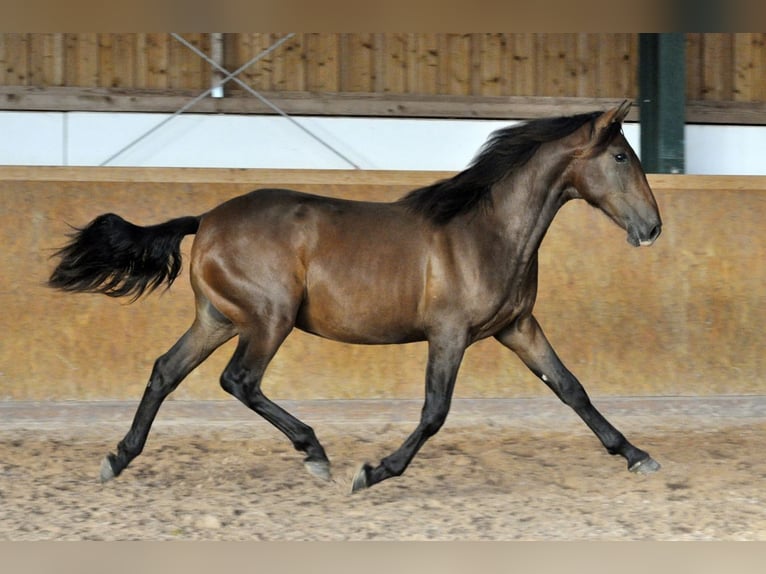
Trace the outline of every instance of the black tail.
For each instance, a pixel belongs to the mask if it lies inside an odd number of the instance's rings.
[[[181,259],[180,244],[184,236],[197,233],[200,217],[185,217],[171,220],[158,225],[143,227],[135,225],[114,214],[104,214],[73,234],[70,242],[53,255],[62,258],[48,280],[48,286],[66,291],[102,293],[112,297],[132,296],[134,301],[147,291],[151,292],[165,282],[169,288],[181,271]]]

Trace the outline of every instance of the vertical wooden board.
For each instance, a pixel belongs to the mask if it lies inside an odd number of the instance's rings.
[[[402,35],[405,39],[405,51],[403,56],[404,62],[406,93],[411,94],[415,94],[419,93],[419,78],[421,63],[421,56],[420,49],[421,43],[419,37],[423,34],[407,33]]]
[[[323,91],[331,92],[335,92],[339,91],[339,69],[338,46],[338,34],[324,34],[321,42],[322,64],[319,75]]]
[[[136,33],[134,36],[134,48],[133,75],[135,88],[148,88],[148,79],[149,73],[148,69],[147,48],[147,33]]]
[[[135,77],[136,71],[136,33],[119,33],[113,35],[112,49],[113,53],[114,73],[113,85],[117,87],[124,87],[131,88],[135,86],[136,81]]]
[[[167,65],[166,69],[167,83],[167,87],[172,89],[183,88],[183,74],[187,59],[192,53],[184,46],[168,34],[167,39]],[[190,34],[181,34],[190,43],[192,39]]]
[[[578,93],[579,81],[578,40],[577,34],[570,33],[558,34],[558,46],[562,69],[561,88],[563,95],[569,97],[577,96]]]
[[[397,33],[386,33],[384,34],[376,34],[376,43],[378,56],[376,64],[375,91],[379,93],[389,92],[396,94],[405,94],[410,92],[408,81],[408,72],[409,34]]]
[[[275,90],[275,81],[274,77],[275,69],[275,62],[282,56],[283,46],[271,51],[272,46],[279,40],[280,36],[272,33],[259,34],[261,40],[257,50],[250,57],[261,56],[259,60],[250,66],[247,70],[252,70],[255,76],[259,78],[256,89],[261,90]]]
[[[28,84],[38,86],[46,86],[50,85],[49,80],[50,75],[48,69],[51,51],[48,41],[50,34],[30,33],[28,41],[28,56],[27,60],[28,72]]]
[[[763,59],[764,41],[762,33],[736,33],[734,37],[734,57],[733,97],[735,101],[754,102],[763,100],[763,88],[764,78]]]
[[[77,86],[77,34],[69,33],[64,33],[64,82],[66,86]]]
[[[273,61],[273,74],[272,89],[279,92],[292,91],[304,91],[306,87],[306,66],[304,40],[304,34],[296,34],[284,43],[276,51]],[[274,43],[287,35],[286,33],[278,33],[273,36]]]
[[[234,39],[231,44],[226,43],[225,48],[227,52],[224,57],[226,67],[230,73],[238,69],[253,57],[256,52],[261,52],[258,48],[260,34],[256,33],[237,33],[233,35]],[[238,78],[249,85],[257,84],[257,79],[253,77],[255,68],[252,66],[239,73]],[[242,88],[236,82],[230,81],[224,86],[226,91],[231,93],[242,94]]]
[[[28,78],[29,74],[28,63],[28,34],[16,33],[4,33],[4,39],[3,70],[5,77],[5,85],[28,85]]]
[[[200,59],[199,64],[200,67],[198,85],[200,90],[204,90],[212,86],[214,71],[214,67],[210,64],[202,59]],[[213,51],[212,44],[212,33],[204,33],[200,35],[200,48],[202,52],[210,56],[211,56]]]
[[[610,34],[597,34],[597,40],[596,53],[593,58],[593,63],[597,70],[597,76],[604,79],[603,83],[598,87],[597,92],[598,96],[603,97],[611,91],[608,85],[611,81],[612,68],[611,70],[612,62],[610,52],[611,48],[610,41]]]
[[[763,72],[766,70],[766,33],[750,33],[751,41],[751,48],[753,52],[754,70],[757,72],[754,74],[753,83],[750,92],[750,102],[762,102],[766,101],[766,73]]]
[[[448,37],[449,42],[450,74],[450,94],[465,95],[471,95],[472,91],[472,82],[471,78],[472,68],[472,43],[474,35],[466,33],[467,34],[450,34]]]
[[[109,33],[100,33],[97,35],[98,49],[98,83],[99,87],[107,87],[105,88],[117,87],[115,82],[116,77],[112,46],[113,44],[113,34]]]
[[[311,33],[306,35],[307,57],[307,87],[308,91],[325,92],[339,92],[338,47],[338,34]]]
[[[733,63],[732,44],[732,34],[718,33],[709,33],[704,35],[703,58],[704,58],[702,95],[704,100],[723,101],[730,101],[733,95],[732,82],[732,67]]]
[[[639,98],[638,76],[639,60],[639,38],[637,33],[624,34],[627,45],[629,58],[626,63],[625,68],[625,73],[628,87],[625,93],[626,97]]]
[[[76,41],[76,58],[75,62],[76,68],[77,86],[84,87],[95,87],[99,86],[99,46],[97,33],[78,33]]]
[[[472,43],[473,52],[472,61],[472,75],[474,84],[473,95],[492,96],[500,96],[506,94],[506,84],[508,80],[504,65],[507,61],[507,34],[499,33],[489,33],[485,34],[476,34]]]
[[[149,33],[145,35],[146,77],[146,88],[165,88],[169,87],[168,80],[168,68],[169,64],[168,53],[168,35],[163,33]]]
[[[438,34],[437,39],[438,63],[436,85],[436,94],[450,94],[450,77],[451,73],[450,64],[450,47],[447,34]]]
[[[754,101],[762,102],[766,101],[766,73],[762,73],[766,70],[766,33],[757,33],[758,38],[755,40],[759,53],[756,61],[758,68],[761,72],[758,76],[758,90],[753,92]]]
[[[372,74],[374,41],[373,34],[367,33],[357,33],[347,34],[338,34],[338,47],[339,59],[338,63],[341,92],[372,92]]]
[[[538,33],[533,34],[534,72],[534,90],[533,95],[540,96],[549,96],[552,91],[549,85],[550,63],[548,62],[549,56],[549,51],[547,47],[547,35]]]
[[[634,97],[638,95],[637,82],[637,37],[635,48],[630,34],[608,34],[603,37],[603,43],[600,50],[602,63],[602,77],[608,78],[600,95],[604,97]]]
[[[203,82],[203,67],[209,68],[209,64],[192,50],[168,34],[168,61],[167,72],[169,88],[189,90],[203,90],[209,87],[208,83]],[[203,41],[204,34],[196,33],[184,33],[182,38],[198,49],[205,53]]]
[[[500,95],[510,95],[510,83],[509,72],[512,59],[513,43],[512,34],[508,33],[502,33],[497,36],[496,41],[498,45],[499,54],[498,61],[500,80],[499,84],[500,88]]]
[[[575,63],[577,76],[576,81],[576,96],[581,97],[600,97],[603,90],[599,65],[600,41],[600,35],[591,33],[581,33],[576,35],[575,41],[576,45],[576,50]]]
[[[470,80],[471,66],[470,52],[471,34],[460,34],[450,33],[439,35],[439,73],[437,83],[438,93],[453,95],[469,95],[471,86]]]
[[[7,58],[9,53],[7,46],[9,34],[0,32],[0,85],[11,85],[7,78],[8,72],[7,73],[8,66]]]
[[[246,68],[239,76],[242,80],[257,91],[274,90],[274,68],[275,62],[280,56],[277,50],[266,53],[269,49],[279,38],[269,33],[252,33],[243,35],[242,52],[236,67],[242,66],[257,56],[262,56],[258,60]],[[232,89],[240,90],[242,88],[232,83]]]
[[[387,34],[383,33],[373,33],[373,47],[371,57],[371,89],[374,93],[381,94],[393,91],[387,88],[387,84],[388,80],[387,75],[388,70],[386,64],[390,56],[387,52],[389,44],[386,38]],[[395,91],[395,93],[403,93],[400,91]]]
[[[473,33],[470,35],[469,56],[469,93],[472,95],[483,95],[487,92],[497,91],[493,88],[493,83],[496,87],[500,74],[492,72],[498,68],[497,63],[496,53],[491,50],[490,42],[487,37],[491,34]]]
[[[320,47],[320,35],[316,33],[305,33],[306,59],[306,88],[308,92],[318,91],[321,83],[318,63]]]
[[[530,33],[515,33],[512,35],[511,54],[509,65],[508,81],[509,89],[509,95],[514,96],[530,96],[535,94],[535,88],[536,48],[535,35]]]
[[[736,101],[747,101],[751,93],[753,82],[752,72],[754,65],[753,51],[751,44],[750,34],[739,33],[734,35],[734,44],[733,57],[734,61],[733,78],[733,99]]]
[[[27,76],[26,81],[27,85],[36,86],[40,86],[45,85],[43,80],[44,76],[43,47],[42,34],[28,33],[26,41],[26,60]]]
[[[702,80],[702,69],[703,65],[702,50],[702,38],[703,34],[699,33],[685,33],[686,47],[686,96],[687,100],[701,100],[703,87]]]
[[[65,86],[65,35],[61,33],[48,34],[50,49],[49,63],[47,69],[50,74],[50,85],[57,86]]]
[[[616,92],[609,96],[620,97],[637,97],[638,93],[638,38],[636,34],[619,34],[618,38],[623,49],[623,57],[620,76],[621,84]]]
[[[467,55],[469,68],[468,73],[468,93],[471,95],[481,95],[483,79],[482,68],[482,59],[484,48],[484,34],[477,33],[469,34],[469,44],[468,48],[469,52]]]
[[[564,71],[564,55],[560,49],[559,33],[541,33],[535,35],[536,56],[536,84],[535,95],[548,97],[565,95],[562,86]]]
[[[411,84],[413,93],[433,95],[439,93],[439,66],[440,56],[439,35],[431,33],[416,34],[413,40],[413,47],[408,56],[414,63],[412,67]]]

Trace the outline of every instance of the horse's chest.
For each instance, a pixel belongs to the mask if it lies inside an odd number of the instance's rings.
[[[486,338],[506,328],[521,316],[531,313],[536,297],[536,269],[532,272],[518,275],[510,279],[502,286],[496,286],[491,290],[487,290],[482,298],[483,302],[479,303],[480,311],[475,315],[476,321],[473,328],[476,339]]]

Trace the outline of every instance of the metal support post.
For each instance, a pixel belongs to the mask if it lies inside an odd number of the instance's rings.
[[[685,149],[684,140],[685,118],[685,38],[683,33],[664,33],[662,34],[640,34],[639,43],[639,59],[641,144],[641,159],[646,171],[652,173],[685,173]]]

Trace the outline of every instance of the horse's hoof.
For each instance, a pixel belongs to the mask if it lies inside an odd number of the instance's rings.
[[[661,467],[661,465],[651,457],[648,457],[636,463],[629,467],[629,471],[638,474],[650,474],[658,471]]]
[[[361,490],[368,488],[367,473],[368,465],[364,464],[355,475],[353,479],[352,486],[352,494]]]
[[[311,475],[324,481],[328,482],[332,480],[329,462],[325,461],[308,460],[304,462],[305,467]]]
[[[103,483],[107,482],[115,477],[115,474],[108,456],[103,459],[101,464],[100,471],[100,482]]]

